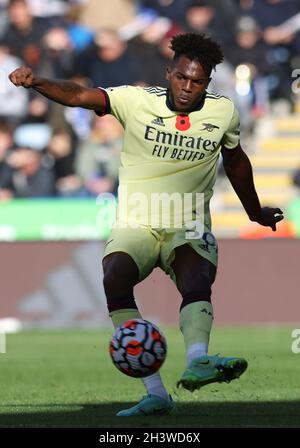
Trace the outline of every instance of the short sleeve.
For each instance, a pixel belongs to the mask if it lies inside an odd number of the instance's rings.
[[[235,106],[233,104],[233,110],[230,122],[227,130],[224,134],[222,141],[222,145],[226,148],[228,149],[232,149],[238,146],[240,138],[240,125],[239,114]]]
[[[105,89],[100,89],[105,93],[107,100],[108,104],[106,108],[107,113],[111,114],[125,127],[128,118],[132,113],[138,106],[140,99],[140,89],[137,87],[124,85],[117,87]]]

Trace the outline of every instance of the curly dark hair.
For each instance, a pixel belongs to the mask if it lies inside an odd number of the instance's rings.
[[[198,60],[207,75],[210,76],[212,70],[215,69],[216,65],[222,62],[224,58],[220,45],[204,34],[191,33],[177,34],[172,38],[170,47],[174,52],[175,54],[173,59],[174,61],[183,55],[187,57],[191,60]]]

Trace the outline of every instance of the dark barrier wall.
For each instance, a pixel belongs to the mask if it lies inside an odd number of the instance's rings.
[[[43,243],[0,243],[1,294],[0,317],[18,317],[29,327],[54,328],[66,326],[96,327],[100,325],[110,325],[108,320],[102,283],[101,258],[104,242],[78,243]],[[253,241],[239,240],[223,240],[219,242],[219,270],[213,290],[213,300],[215,312],[215,325],[243,325],[259,323],[287,323],[300,321],[299,266],[300,248],[300,240],[270,240]],[[168,324],[177,324],[180,297],[171,280],[157,268],[150,277],[136,287],[135,293],[145,318]]]

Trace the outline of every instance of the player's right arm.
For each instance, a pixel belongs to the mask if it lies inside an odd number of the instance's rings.
[[[76,83],[69,81],[48,79],[35,76],[30,68],[23,66],[13,71],[9,76],[10,81],[17,87],[32,88],[49,99],[66,106],[75,107],[80,107],[97,111],[99,113],[105,113],[106,105],[106,97],[102,90],[98,88],[90,88],[84,87]]]

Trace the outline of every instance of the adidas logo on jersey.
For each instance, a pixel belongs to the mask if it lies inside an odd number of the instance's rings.
[[[165,124],[162,118],[160,117],[155,118],[157,119],[152,120],[152,122],[150,123],[162,126],[165,126]]]

